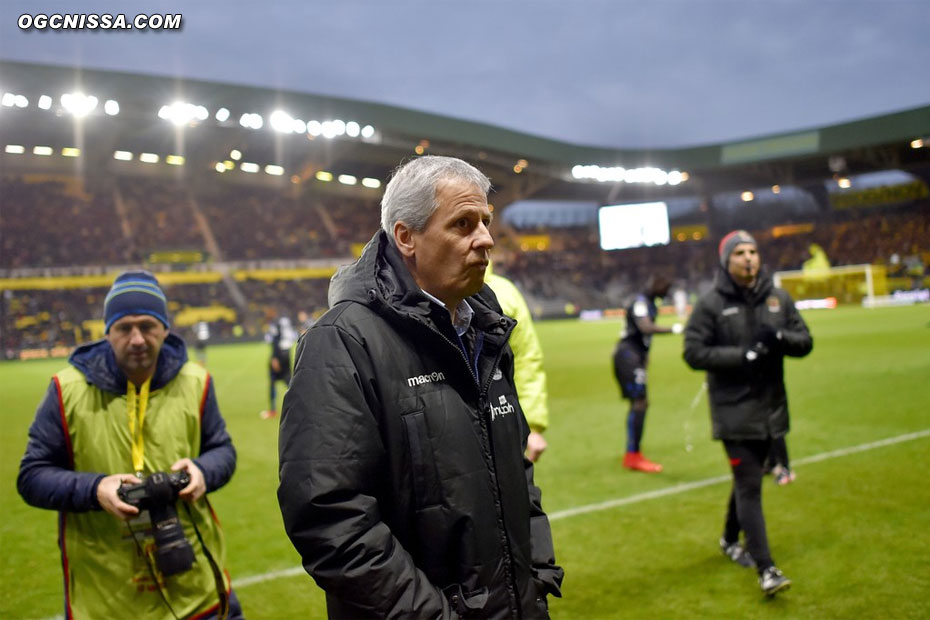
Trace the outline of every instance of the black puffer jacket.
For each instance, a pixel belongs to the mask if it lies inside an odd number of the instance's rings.
[[[737,286],[725,270],[717,272],[714,289],[699,298],[685,329],[684,359],[692,368],[707,370],[707,377],[714,439],[761,439],[784,436],[789,428],[788,406],[783,377],[783,356],[803,357],[812,350],[813,342],[807,327],[787,292],[774,286],[770,277],[763,273],[752,290]],[[772,354],[752,365],[745,360],[745,351],[756,342],[756,336],[765,324],[782,334]]]
[[[426,299],[384,233],[377,234],[357,262],[335,275],[330,290],[331,309],[300,340],[293,379],[285,398],[279,438],[280,478],[278,497],[288,535],[301,556],[306,570],[327,593],[328,614],[334,618],[448,618],[462,616],[487,618],[547,618],[546,594],[558,594],[563,572],[555,563],[549,525],[532,479],[532,465],[522,457],[528,430],[513,387],[513,359],[507,340],[515,322],[503,316],[488,286],[466,302],[476,311],[472,322],[481,351],[476,363],[465,360],[447,312]]]

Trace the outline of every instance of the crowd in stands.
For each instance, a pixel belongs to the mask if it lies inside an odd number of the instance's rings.
[[[89,193],[72,183],[3,176],[3,205],[0,216],[0,268],[15,276],[15,269],[59,266],[143,264],[151,250],[206,249],[211,234],[224,261],[320,259],[338,263],[350,259],[354,245],[366,243],[379,226],[380,212],[377,200],[331,194],[299,193],[270,188],[243,186],[198,187],[194,195],[185,186],[152,180],[123,178]],[[518,251],[519,244],[503,235],[493,256],[496,270],[514,280],[532,302],[585,308],[617,308],[653,274],[662,274],[693,295],[709,288],[717,266],[717,237],[660,246],[605,252],[599,248],[597,228],[587,227],[516,231],[521,234],[546,234],[551,242],[545,251]],[[832,265],[879,263],[887,265],[889,276],[906,276],[921,284],[930,260],[930,201],[894,208],[830,211],[801,234],[776,236],[771,229],[754,231],[765,264],[771,271],[800,269],[812,243],[820,244]],[[300,310],[316,317],[327,308],[328,278],[253,280],[165,286],[175,314],[187,308],[226,307],[235,312],[235,321],[217,320],[211,327],[211,340],[261,337],[268,307],[287,314],[295,321]],[[90,320],[99,319],[105,289],[3,290],[1,323],[2,351],[73,345],[91,336]],[[179,325],[174,329],[184,335],[186,326]]]
[[[380,209],[377,200],[308,192],[296,198],[274,188],[224,185],[200,189],[194,194],[185,186],[172,181],[134,177],[120,178],[110,184],[89,189],[52,180],[25,181],[17,177],[3,176],[0,187],[4,204],[0,217],[2,269],[131,264],[143,262],[155,251],[195,250],[211,255],[208,236],[211,232],[224,261],[249,261],[275,259],[328,259],[352,256],[352,245],[367,242],[379,225]],[[203,219],[196,217],[195,207],[203,214]]]
[[[381,225],[380,203],[376,200],[366,201],[359,201],[343,199],[326,200],[326,209],[333,223],[336,237],[350,244],[366,244]]]
[[[650,273],[663,274],[690,293],[701,293],[711,286],[717,263],[716,238],[697,241],[673,242],[669,245],[606,252],[600,249],[597,229],[590,227],[578,227],[559,231],[520,231],[529,234],[548,234],[551,240],[549,250],[541,252],[505,252],[495,260],[500,272],[515,280],[530,297],[537,301],[555,299],[582,308],[620,307],[628,296],[643,286]],[[814,223],[813,230],[799,234],[776,236],[769,230],[753,230],[765,265],[770,271],[797,270],[810,257],[809,248],[814,242],[822,247],[832,265],[885,264],[890,276],[903,275],[914,277],[919,269],[930,264],[930,201],[903,209],[877,209],[864,215],[854,212],[835,215],[828,220]]]
[[[199,195],[198,201],[226,260],[295,259],[331,258],[350,256],[349,244],[354,241],[354,230],[348,226],[337,225],[336,230],[331,231],[325,218],[328,213],[336,222],[343,222],[342,212],[350,213],[348,223],[368,205],[347,199],[311,194],[297,198],[286,196],[280,191],[272,188],[235,187],[222,189],[214,193]]]
[[[246,280],[240,283],[240,287],[248,302],[250,316],[259,317],[270,307],[281,315],[289,316],[296,325],[296,315],[302,311],[311,316],[318,316],[327,310],[327,296],[330,279],[318,278],[316,279],[298,279],[278,280],[270,282],[259,280]],[[253,329],[261,327],[256,323]]]
[[[0,180],[0,194],[2,201],[0,212],[0,268],[45,267],[81,264],[124,264],[129,256],[129,245],[120,227],[112,195],[106,192],[86,194],[81,189],[59,181],[28,181],[17,177],[3,176]]]
[[[143,258],[155,251],[178,250],[205,250],[203,233],[189,203],[188,194],[184,186],[178,183],[159,179],[133,178],[123,178],[117,184],[118,196],[124,203],[129,235],[134,241],[134,255],[136,259]]]

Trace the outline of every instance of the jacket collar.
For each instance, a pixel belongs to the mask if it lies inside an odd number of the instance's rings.
[[[118,367],[112,348],[106,338],[90,343],[84,344],[75,349],[68,361],[83,374],[88,382],[105,391],[116,394],[124,394],[127,389],[127,378]],[[151,385],[151,390],[156,390],[166,385],[176,376],[188,358],[184,341],[177,335],[169,333],[164,342],[160,351]]]
[[[744,288],[735,283],[728,271],[721,267],[719,267],[715,277],[715,288],[722,294],[728,297],[739,299],[744,299],[752,304],[765,297],[770,293],[774,286],[772,279],[765,266],[761,268],[755,284],[751,289]]]
[[[396,320],[412,320],[444,333],[448,329],[451,336],[455,335],[449,312],[429,299],[419,287],[396,248],[390,242],[385,232],[379,230],[369,242],[356,262],[341,268],[333,277],[329,292],[329,303],[331,307],[341,302],[352,301],[362,304],[383,315]],[[513,320],[502,316],[502,311],[492,290],[486,284],[479,293],[468,298],[466,302],[474,312],[472,326],[483,331],[504,333]]]

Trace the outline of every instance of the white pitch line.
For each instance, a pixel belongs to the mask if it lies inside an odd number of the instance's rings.
[[[301,575],[308,575],[302,566],[295,567],[251,576],[236,580],[232,584],[234,588],[242,588],[256,584],[280,578],[286,578]]]
[[[553,521],[578,515],[610,509],[616,507],[686,492],[691,490],[725,482],[732,480],[732,475],[724,475],[630,496],[556,512],[549,515],[549,520]],[[792,466],[803,465],[822,461],[930,436],[930,429],[926,429],[907,434],[814,455],[792,461]]]
[[[674,495],[705,487],[730,481],[733,478],[729,475],[723,475],[630,496],[564,510],[549,514],[549,521],[555,521],[579,515],[606,510],[643,501]],[[892,445],[930,436],[930,428],[907,434],[793,460],[792,466],[809,464]],[[242,578],[233,582],[233,588],[242,588],[276,579],[307,574],[302,566]]]

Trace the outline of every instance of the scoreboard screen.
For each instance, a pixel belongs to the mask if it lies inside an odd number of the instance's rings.
[[[632,204],[612,205],[600,207],[598,211],[598,218],[601,249],[612,250],[667,244],[671,241],[667,206],[665,202],[651,202]]]

